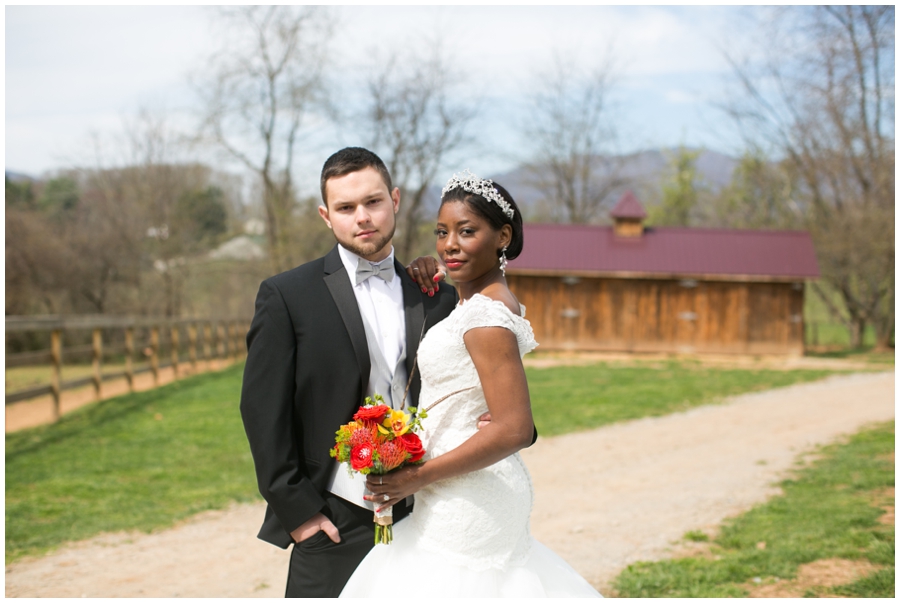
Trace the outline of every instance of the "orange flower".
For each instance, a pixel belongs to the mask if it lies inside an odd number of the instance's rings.
[[[401,465],[406,460],[408,453],[403,445],[394,440],[384,442],[378,446],[379,459],[383,469],[386,472],[391,470]]]

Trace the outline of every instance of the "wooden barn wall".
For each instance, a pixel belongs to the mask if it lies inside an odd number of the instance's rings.
[[[803,289],[791,283],[768,283],[634,279],[541,277],[510,274],[507,279],[511,289],[527,309],[527,315],[542,349],[614,350],[641,351],[803,354]]]

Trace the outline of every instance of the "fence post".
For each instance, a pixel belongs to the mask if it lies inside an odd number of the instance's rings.
[[[93,381],[95,393],[95,399],[100,401],[102,393],[102,377],[101,373],[102,351],[102,333],[100,328],[94,328],[92,334],[93,362]]]
[[[62,360],[61,337],[61,330],[55,328],[51,333],[51,348],[52,370],[51,383],[53,402],[53,409],[54,421],[58,421],[61,415],[60,405],[61,393],[61,372]]]
[[[125,352],[126,356],[125,361],[125,374],[128,384],[129,390],[132,394],[134,391],[133,356],[134,352],[134,331],[133,327],[127,327],[125,330]]]
[[[210,364],[212,359],[211,352],[211,345],[212,336],[211,332],[212,330],[209,322],[203,322],[203,352],[207,370],[210,370]]]
[[[189,357],[193,372],[197,373],[197,330],[196,323],[190,323],[188,326],[189,348]]]
[[[150,334],[150,343],[151,351],[150,364],[155,386],[159,386],[159,361],[158,357],[159,347],[159,326],[152,326]]]
[[[173,378],[177,379],[179,375],[179,331],[177,323],[170,328],[171,340],[171,360],[173,368]]]
[[[220,348],[220,358],[227,359],[228,353],[228,341],[226,335],[226,329],[222,322],[217,323],[217,341],[221,347]]]

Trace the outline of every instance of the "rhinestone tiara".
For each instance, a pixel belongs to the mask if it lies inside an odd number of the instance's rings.
[[[470,193],[479,195],[487,200],[496,203],[507,217],[512,221],[515,211],[511,206],[499,193],[494,187],[492,180],[479,178],[466,169],[462,172],[457,173],[452,176],[442,190],[441,197],[454,189],[461,188],[465,191]]]

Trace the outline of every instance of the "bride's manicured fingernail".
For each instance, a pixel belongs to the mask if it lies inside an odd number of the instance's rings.
[[[434,295],[434,291],[431,291],[428,293],[429,297],[433,297]]]
[[[423,293],[426,293],[427,291],[427,289],[423,287],[422,290]]]

